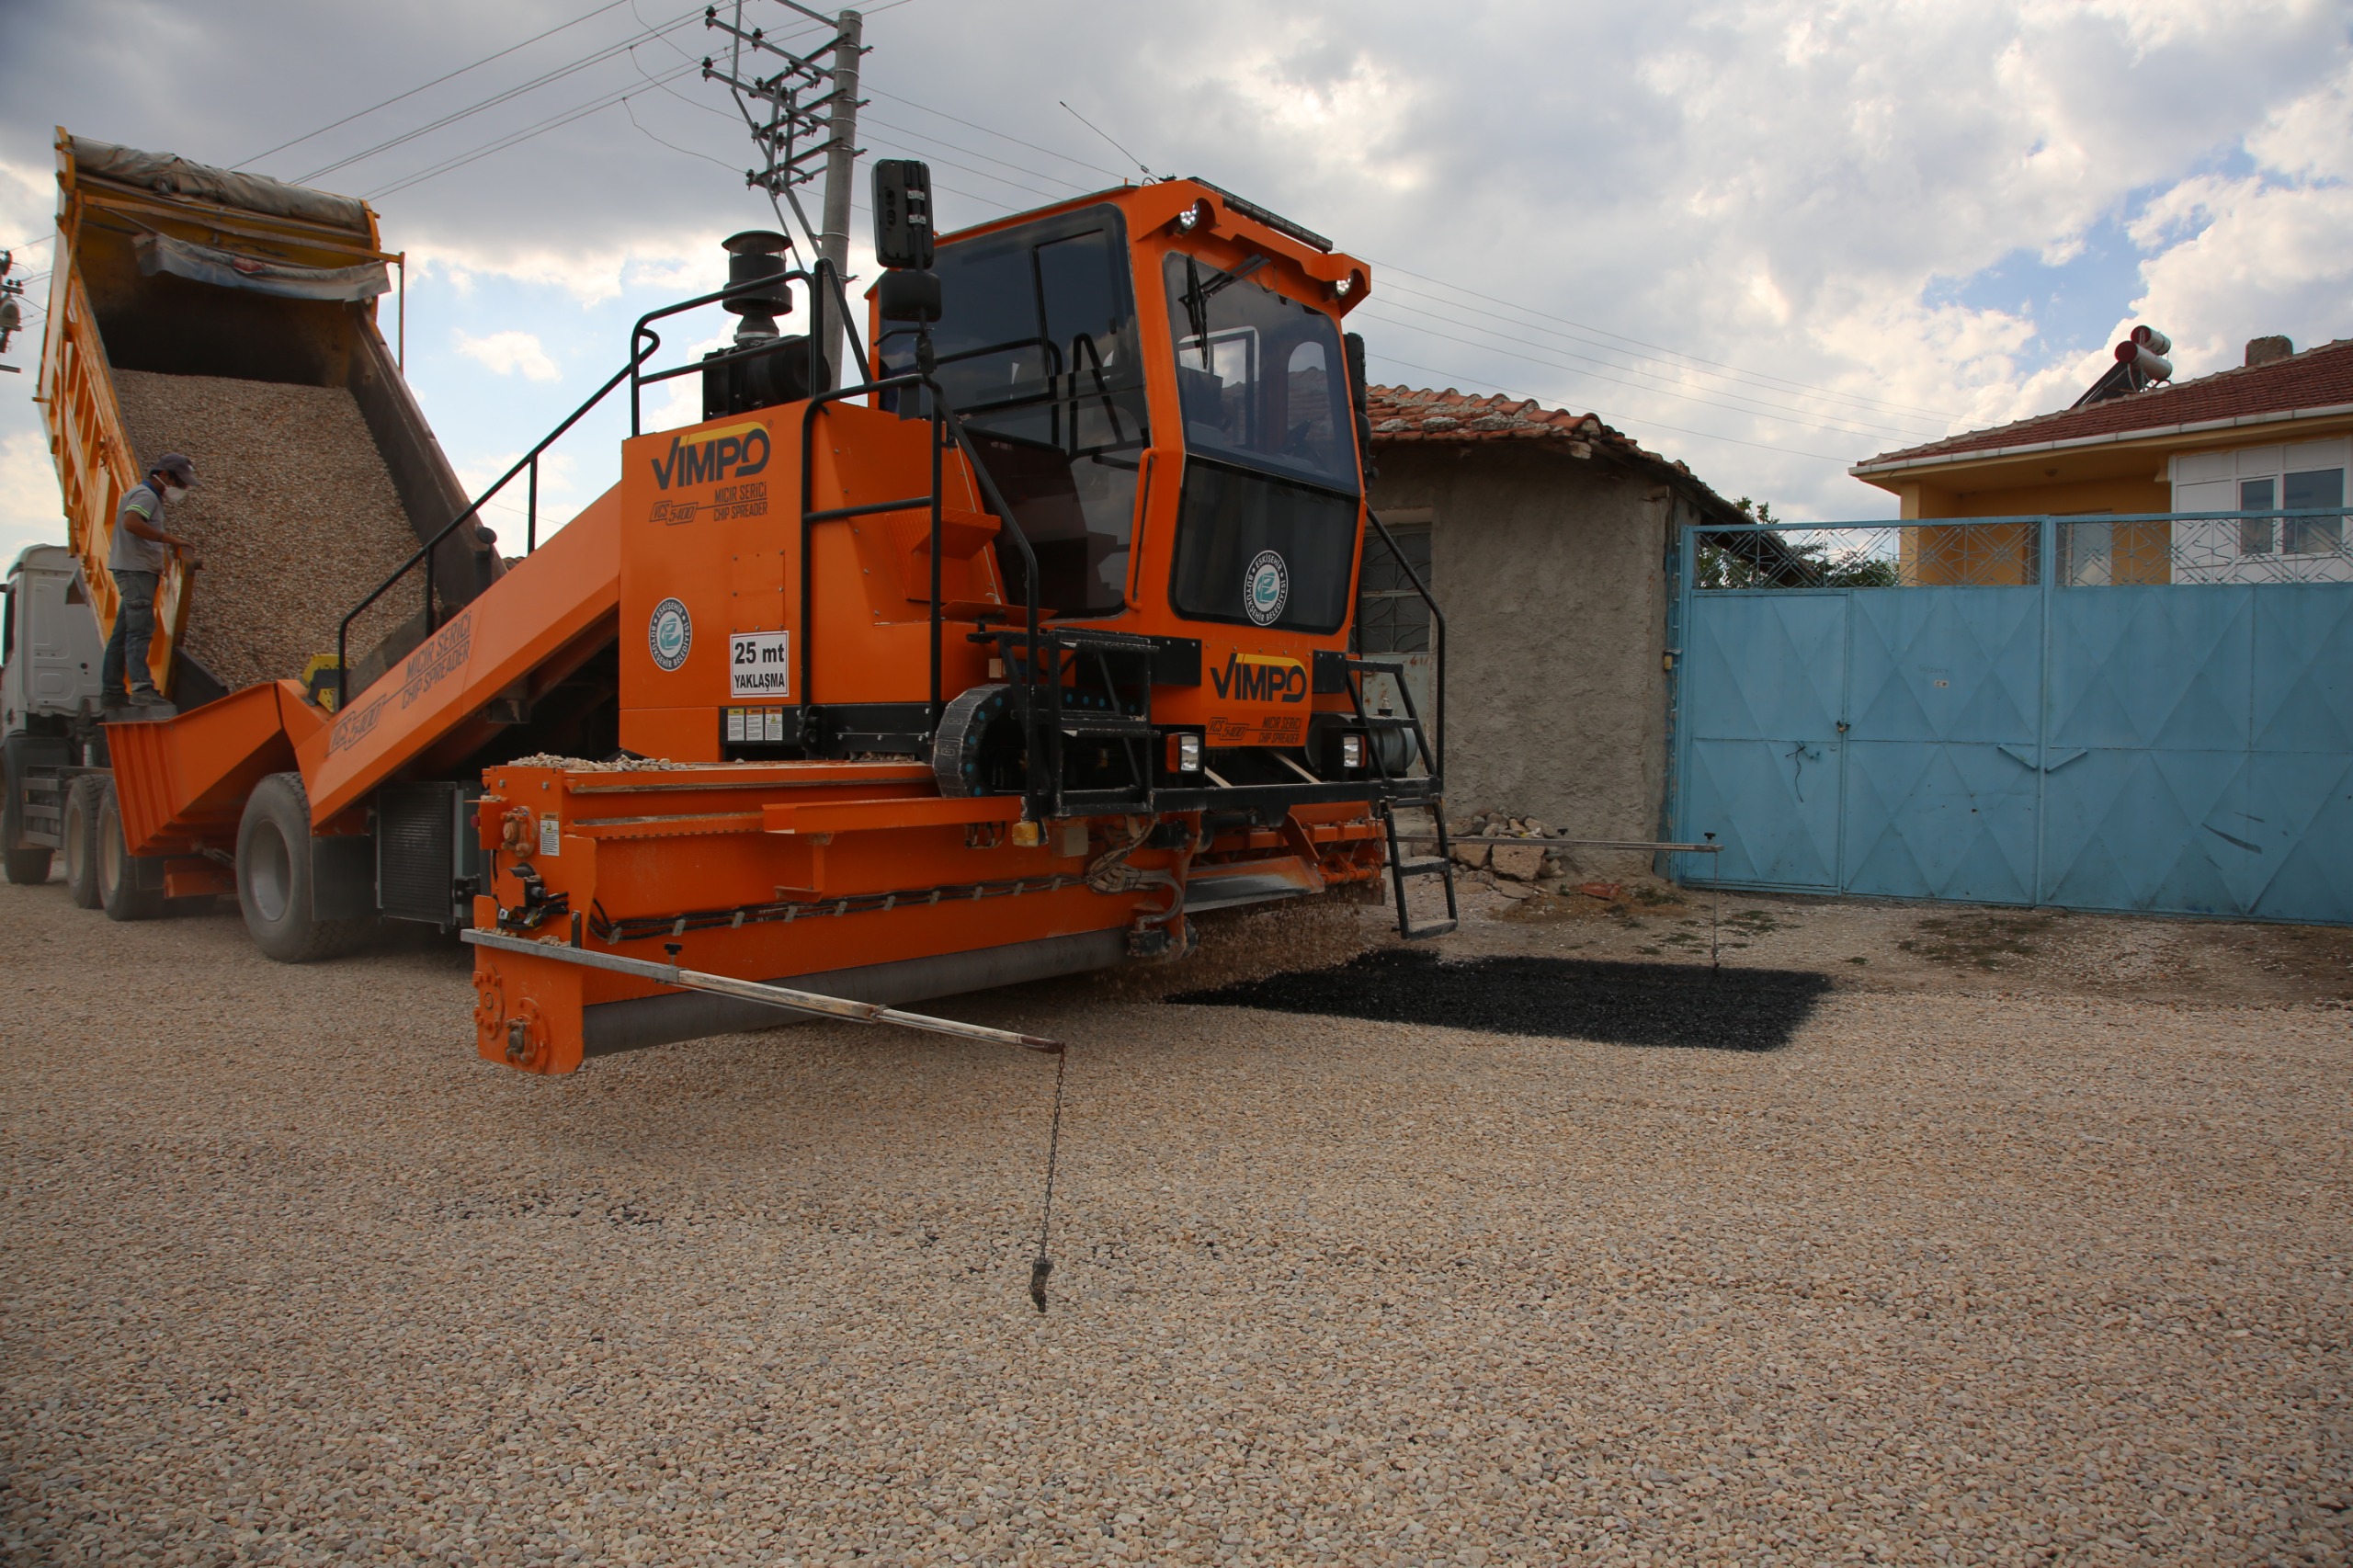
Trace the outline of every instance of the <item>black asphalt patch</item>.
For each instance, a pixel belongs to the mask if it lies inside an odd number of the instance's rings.
[[[1293,1013],[1427,1025],[1514,1035],[1577,1039],[1613,1044],[1762,1051],[1785,1046],[1832,985],[1830,978],[1814,972],[1495,956],[1445,963],[1429,951],[1384,948],[1335,969],[1290,973],[1168,998],[1170,1002],[1253,1007]]]

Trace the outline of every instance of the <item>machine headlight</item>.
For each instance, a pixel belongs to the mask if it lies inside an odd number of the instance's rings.
[[[1213,210],[1207,199],[1201,199],[1180,213],[1175,221],[1176,231],[1180,233],[1190,233],[1209,224],[1213,215]]]
[[[1364,737],[1358,733],[1346,733],[1341,738],[1341,758],[1345,768],[1360,768],[1364,762]]]
[[[1198,773],[1202,767],[1201,736],[1191,733],[1178,733],[1170,737],[1169,749],[1169,764],[1172,770],[1180,773]]]

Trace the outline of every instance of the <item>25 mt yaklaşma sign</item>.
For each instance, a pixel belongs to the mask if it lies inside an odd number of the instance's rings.
[[[739,699],[789,699],[790,668],[790,632],[781,631],[771,632],[731,633],[730,697]]]

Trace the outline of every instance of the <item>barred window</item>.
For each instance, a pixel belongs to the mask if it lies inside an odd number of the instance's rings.
[[[1376,531],[1368,526],[1364,535],[1357,627],[1358,648],[1362,654],[1427,653],[1430,648],[1430,619],[1428,608],[1396,559]],[[1426,585],[1432,584],[1431,528],[1426,524],[1392,526],[1389,530],[1403,555]]]

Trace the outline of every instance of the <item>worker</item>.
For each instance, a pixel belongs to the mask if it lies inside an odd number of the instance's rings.
[[[167,550],[192,551],[191,542],[163,528],[166,503],[178,503],[198,483],[190,458],[170,452],[156,460],[144,482],[125,494],[117,511],[108,566],[118,594],[117,616],[102,658],[101,687],[108,704],[120,702],[127,677],[130,705],[148,707],[167,706],[167,700],[153,683],[148,667],[149,650],[154,625],[154,603]]]

